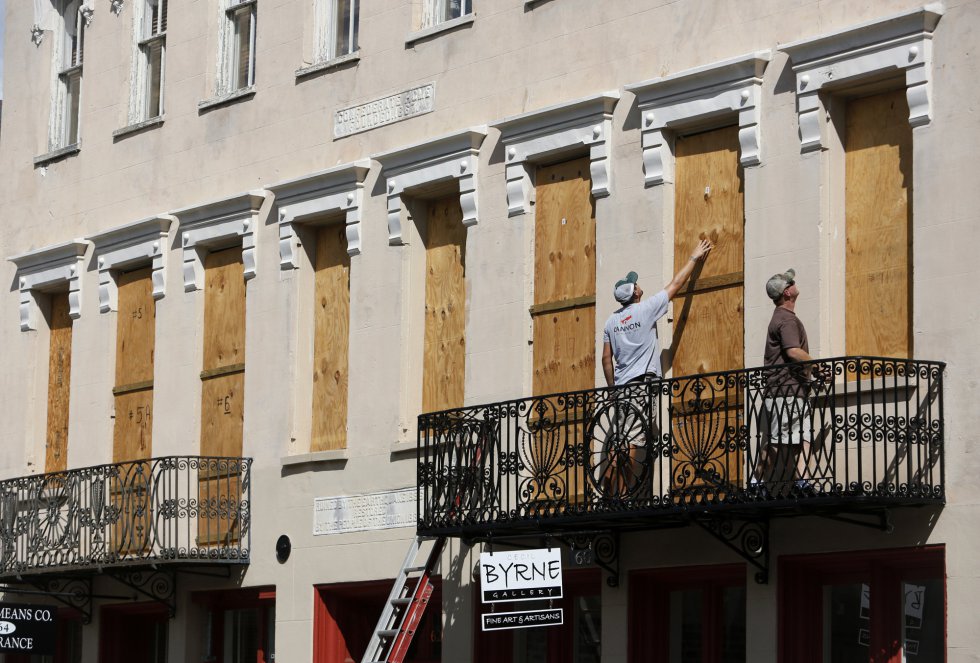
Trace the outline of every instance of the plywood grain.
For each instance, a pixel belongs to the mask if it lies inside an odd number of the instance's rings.
[[[423,362],[423,411],[430,412],[463,406],[464,401],[465,371],[465,257],[466,229],[462,222],[462,211],[456,195],[430,202],[427,206],[424,355]]]
[[[115,394],[115,418],[113,438],[113,463],[152,457],[151,430],[151,419],[153,395],[155,325],[155,302],[152,296],[151,268],[122,273],[118,278],[118,299],[116,349],[116,368],[115,389],[124,390],[138,384],[142,387],[137,391]]]
[[[595,220],[588,157],[538,169],[536,176],[534,298],[535,305],[557,302],[595,294]]]
[[[900,357],[912,357],[912,300],[911,280],[912,250],[911,220],[912,200],[912,130],[908,122],[908,107],[904,89],[849,101],[846,112],[845,159],[846,259],[845,274],[845,336],[846,354]]]
[[[590,389],[595,386],[595,306],[586,306],[578,308],[533,316],[534,355],[533,394],[537,395]]]
[[[313,404],[312,419],[311,452],[346,448],[348,399],[350,292],[350,259],[347,253],[343,224],[323,227],[317,231],[315,262],[314,309]]]
[[[244,367],[244,355],[245,333],[245,288],[240,247],[209,253],[205,262],[204,371],[212,371],[209,377],[202,377],[201,455],[240,457],[242,453],[244,406]],[[229,371],[215,373],[214,369],[229,368]]]
[[[204,370],[210,369],[244,362],[245,332],[245,286],[240,246],[207,254],[205,261]]]
[[[46,441],[45,472],[55,472],[67,469],[68,434],[71,368],[72,321],[69,313],[69,304],[68,293],[55,293],[50,296],[50,327]]]
[[[674,323],[671,367],[674,378],[744,368],[744,196],[737,127],[731,126],[677,139],[675,146],[676,159],[674,269],[676,273],[689,261],[691,251],[699,239],[708,238],[715,246],[706,260],[698,264],[687,286],[674,301]],[[671,403],[671,431],[674,441],[672,479],[676,499],[683,501],[698,494],[700,487],[722,488],[743,484],[741,452],[727,452],[727,435],[741,427],[741,393],[711,393],[716,383],[705,384],[707,390],[692,388],[699,383],[683,381],[677,382],[682,391]]]

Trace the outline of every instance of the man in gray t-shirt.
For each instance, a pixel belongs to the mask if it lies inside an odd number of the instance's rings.
[[[647,301],[641,301],[644,292],[637,283],[638,275],[632,271],[614,285],[614,297],[622,306],[608,318],[604,328],[602,362],[604,375],[608,386],[619,385],[651,376],[660,377],[660,350],[656,322],[666,314],[668,302],[673,298],[689,278],[697,262],[703,259],[713,247],[708,240],[702,239],[694,249],[689,259],[666,286]]]

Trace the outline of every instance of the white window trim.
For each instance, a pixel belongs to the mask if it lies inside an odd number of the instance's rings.
[[[338,0],[314,0],[313,49],[313,66],[319,65],[348,57],[358,52],[356,43],[360,25],[355,26],[353,19],[355,12],[359,13],[360,0],[352,0],[350,8],[351,16],[351,26],[348,38],[351,45],[350,50],[344,53],[335,53],[336,39],[338,26]]]
[[[67,33],[65,12],[59,11],[55,12],[56,22],[54,29],[57,33],[52,50],[52,62],[51,107],[48,144],[49,153],[54,153],[78,145],[80,141],[80,126],[76,140],[70,142],[67,134],[69,123],[68,119],[69,107],[67,90],[61,79],[75,73],[81,78],[83,73],[84,57],[84,45],[82,52],[82,61],[77,64],[66,66]],[[84,43],[84,31],[91,22],[93,9],[85,0],[81,1],[73,19]],[[79,117],[75,119],[80,125],[81,115],[81,91],[82,87],[80,82],[79,87]],[[71,0],[64,0],[65,4],[70,4]]]
[[[218,61],[216,97],[223,99],[227,96],[250,90],[254,87],[255,75],[256,52],[257,0],[223,0],[221,7],[220,26],[218,44]],[[250,23],[250,59],[247,85],[240,87],[235,87],[235,65],[237,48],[235,43],[233,13],[245,7],[250,7],[252,15]]]
[[[824,35],[787,44],[778,48],[790,57],[796,77],[796,86],[801,152],[808,152],[820,149],[826,144],[827,119],[821,93],[860,84],[891,72],[905,74],[906,94],[910,111],[909,122],[914,128],[931,123],[932,47],[932,34],[943,13],[943,5],[936,3]]]
[[[168,215],[158,215],[87,237],[94,247],[93,255],[96,260],[99,276],[99,309],[102,314],[118,310],[118,289],[117,278],[120,270],[131,269],[151,265],[152,298],[158,300],[164,298],[165,292],[169,232],[176,222],[176,217]]]
[[[370,157],[382,164],[382,175],[386,180],[389,245],[403,245],[401,214],[403,206],[402,196],[420,187],[451,180],[458,181],[460,202],[464,226],[471,226],[478,223],[477,180],[480,147],[487,133],[484,125]]]
[[[659,185],[674,178],[671,142],[664,133],[726,120],[737,115],[741,166],[746,167],[761,165],[760,106],[764,71],[771,58],[771,51],[756,52],[663,77],[625,86],[625,90],[636,95],[641,117],[641,136],[645,186]]]
[[[608,197],[612,189],[608,139],[612,134],[612,113],[620,97],[619,91],[610,91],[568,103],[556,105],[494,122],[490,126],[500,130],[505,153],[508,217],[530,213],[533,187],[529,164],[566,153],[572,153],[584,146],[589,151],[592,194],[595,199]]]
[[[473,15],[473,0],[459,0],[462,6],[460,16],[450,18],[441,20],[436,20],[437,15],[444,13],[448,3],[453,0],[422,0],[420,9],[421,13],[419,19],[419,31],[425,31],[453,21],[458,21],[463,18]]]
[[[179,232],[183,255],[183,277],[185,293],[204,288],[204,258],[209,251],[222,249],[240,243],[242,247],[243,275],[247,281],[256,275],[256,246],[254,234],[260,208],[272,194],[265,190],[257,190],[244,194],[173,212],[179,221]]]
[[[133,42],[131,68],[130,100],[127,126],[122,130],[125,134],[130,127],[143,128],[153,121],[163,116],[165,107],[164,91],[166,76],[166,31],[151,35],[146,34],[147,0],[137,0],[134,6],[133,17]],[[160,112],[150,117],[147,108],[149,93],[148,87],[149,73],[149,64],[143,50],[143,46],[155,41],[160,41],[162,50],[161,67]]]
[[[411,33],[406,37],[405,42],[406,47],[411,46],[417,42],[442,33],[451,31],[461,26],[472,24],[475,20],[475,11],[460,17],[442,22],[430,27],[421,29]]]
[[[72,319],[78,319],[81,315],[84,261],[90,242],[83,239],[76,239],[71,241],[34,250],[7,258],[17,266],[17,277],[20,294],[20,327],[22,331],[37,330],[39,311],[38,293],[67,283],[69,294],[69,314]]]
[[[299,268],[298,252],[300,245],[295,226],[313,220],[326,214],[345,213],[345,230],[348,255],[353,256],[361,254],[360,222],[365,179],[372,163],[365,159],[300,178],[286,181],[267,188],[275,195],[279,216],[279,238],[280,266],[282,270],[293,270]]]

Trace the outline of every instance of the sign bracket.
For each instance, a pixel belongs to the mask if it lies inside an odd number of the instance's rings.
[[[140,594],[167,607],[170,618],[174,618],[176,614],[176,600],[177,574],[176,570],[146,569],[133,570],[121,569],[112,571],[106,570],[106,574],[122,584],[134,590]]]
[[[768,584],[770,561],[770,524],[768,519],[739,521],[735,519],[721,518],[696,518],[692,520],[708,533],[744,559],[757,569],[754,580],[759,584]]]

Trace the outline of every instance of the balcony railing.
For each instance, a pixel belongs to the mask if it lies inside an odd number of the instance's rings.
[[[680,522],[694,514],[725,513],[748,516],[855,511],[902,505],[942,504],[944,500],[943,434],[943,363],[872,357],[846,357],[775,367],[758,368],[681,377],[617,387],[542,396],[421,415],[419,421],[418,469],[419,531],[479,538],[531,531],[567,531],[596,527],[658,527]]]
[[[0,481],[0,580],[43,573],[72,572],[117,567],[173,563],[196,563],[219,564],[249,563],[250,477],[251,458],[163,457],[111,464]]]

